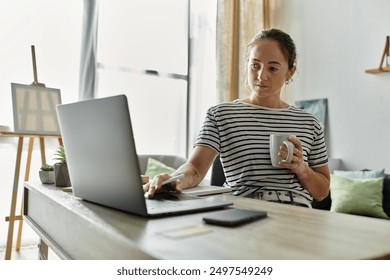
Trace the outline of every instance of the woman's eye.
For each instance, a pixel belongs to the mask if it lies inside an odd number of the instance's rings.
[[[252,63],[251,66],[252,69],[259,69],[260,66],[257,64]]]
[[[274,67],[270,67],[270,71],[273,72],[274,72],[278,71],[278,68]]]

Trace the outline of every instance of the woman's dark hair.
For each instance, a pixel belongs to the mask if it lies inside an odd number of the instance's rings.
[[[246,53],[246,60],[248,59],[250,50],[256,43],[262,40],[269,39],[278,42],[283,53],[286,59],[288,64],[288,68],[291,70],[295,65],[296,61],[296,48],[295,44],[290,36],[286,33],[278,29],[267,29],[257,33],[246,47],[247,52]]]

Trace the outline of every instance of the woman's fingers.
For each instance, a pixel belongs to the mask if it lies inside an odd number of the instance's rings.
[[[182,175],[177,179],[172,177],[171,175],[165,173],[156,176],[148,183],[143,186],[143,189],[145,193],[145,197],[150,198],[154,196],[156,192],[159,192],[163,190],[168,191],[174,191],[178,193],[182,192],[178,184],[181,181],[177,181],[184,176]],[[177,180],[167,183],[163,183],[167,180],[172,178]]]

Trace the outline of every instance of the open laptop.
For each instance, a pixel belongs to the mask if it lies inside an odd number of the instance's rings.
[[[233,204],[215,197],[199,198],[182,194],[165,194],[166,198],[145,199],[140,176],[140,168],[136,151],[127,99],[125,95],[121,95],[98,99],[94,99],[56,106],[58,118],[68,163],[68,167],[74,195],[85,200],[131,213],[143,216],[163,215],[192,212],[226,207]]]

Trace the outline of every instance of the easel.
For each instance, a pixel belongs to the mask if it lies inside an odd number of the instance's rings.
[[[30,172],[31,160],[35,137],[39,138],[40,143],[41,159],[42,165],[46,163],[44,138],[57,138],[60,145],[62,145],[62,140],[61,135],[54,134],[50,135],[37,133],[25,133],[11,132],[5,131],[7,132],[0,132],[0,136],[13,137],[18,137],[18,143],[14,177],[13,188],[11,203],[10,215],[4,219],[9,223],[5,259],[10,261],[11,257],[12,245],[15,221],[19,221],[19,225],[16,246],[16,251],[20,250],[22,230],[23,226],[23,206],[21,208],[20,215],[16,216],[15,213],[16,208],[19,184],[20,167],[22,154],[24,137],[29,137],[29,141],[27,159],[24,181],[28,181]],[[35,52],[35,48],[32,44],[31,48],[34,78],[34,82],[30,85],[45,87],[45,84],[38,82],[37,70]],[[23,198],[22,199],[22,205],[23,205]]]
[[[32,84],[32,85],[45,87],[45,84],[41,83],[38,82],[37,69],[36,61],[35,50],[35,46],[33,45],[31,46],[32,58],[33,68],[34,80]]]
[[[390,55],[390,36],[386,36],[385,48],[384,49],[379,67],[380,68],[373,69],[369,69],[365,71],[366,73],[375,74],[385,72],[390,72],[390,67],[389,63]],[[386,58],[386,64],[384,67],[383,65],[385,61]]]

